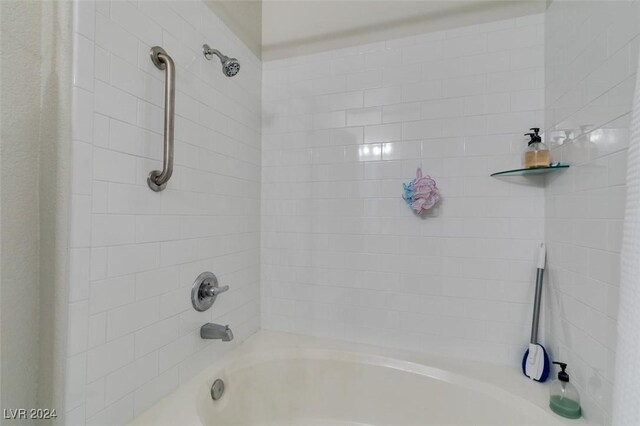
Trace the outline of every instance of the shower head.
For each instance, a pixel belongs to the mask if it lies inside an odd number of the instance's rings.
[[[212,60],[213,56],[214,55],[218,56],[222,64],[222,70],[224,74],[228,77],[232,77],[236,75],[240,70],[240,65],[239,61],[235,58],[230,58],[222,53],[215,49],[210,48],[207,44],[203,44],[203,51],[204,55],[207,60]]]
[[[228,59],[223,62],[223,73],[228,77],[232,77],[239,73],[240,69],[240,64],[238,60],[234,58],[226,58]]]

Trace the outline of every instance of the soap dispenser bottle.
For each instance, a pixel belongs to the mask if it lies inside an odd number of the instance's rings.
[[[549,406],[553,412],[565,418],[574,419],[581,417],[581,409],[579,395],[575,386],[570,383],[569,374],[565,371],[568,364],[560,362],[553,362],[553,364],[559,365],[561,370],[558,374],[557,379],[552,382],[550,390],[550,399]]]
[[[539,128],[530,128],[534,132],[525,134],[525,136],[529,136],[530,138],[527,149],[524,154],[523,164],[525,168],[548,167],[550,164],[550,153],[547,147],[542,141],[541,137],[539,135]]]

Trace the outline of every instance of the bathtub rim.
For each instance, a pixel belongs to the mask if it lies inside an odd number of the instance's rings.
[[[134,418],[128,425],[134,426],[149,425],[176,425],[170,418],[179,419],[181,425],[202,425],[199,404],[203,402],[202,395],[208,395],[208,389],[215,378],[249,367],[273,361],[289,359],[333,360],[344,362],[354,362],[394,369],[443,381],[494,397],[499,395],[547,415],[551,423],[560,425],[567,424],[582,426],[587,424],[584,419],[568,420],[555,415],[548,410],[548,393],[549,383],[536,383],[524,377],[516,367],[457,359],[450,359],[427,354],[282,332],[260,330],[218,359],[212,360],[212,364]]]

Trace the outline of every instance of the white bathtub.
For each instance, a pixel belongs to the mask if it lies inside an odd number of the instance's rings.
[[[131,425],[300,426],[364,425],[391,426],[463,425],[542,425],[583,424],[583,421],[567,421],[556,416],[547,409],[547,386],[525,379],[516,368],[446,360],[403,352],[281,333],[261,331],[170,395],[132,421]],[[221,399],[212,401],[209,388],[217,377],[225,381],[226,389]]]

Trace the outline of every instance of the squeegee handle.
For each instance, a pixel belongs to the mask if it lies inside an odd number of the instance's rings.
[[[532,326],[530,343],[537,344],[538,329],[540,312],[541,299],[544,271],[546,256],[546,252],[544,242],[539,245],[537,272],[536,275],[536,284],[533,311]]]
[[[544,269],[537,269],[535,296],[533,310],[532,326],[530,343],[537,344],[538,329],[540,312],[541,296],[542,290]]]

